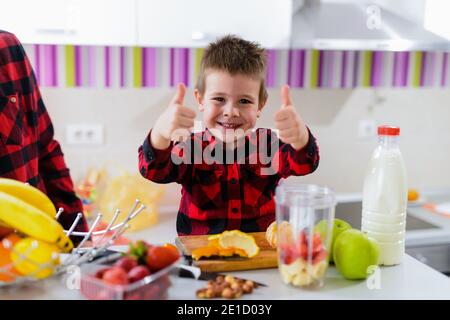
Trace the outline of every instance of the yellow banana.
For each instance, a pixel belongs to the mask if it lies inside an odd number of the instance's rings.
[[[71,240],[66,235],[61,225],[56,220],[51,218],[46,214],[37,208],[26,202],[18,198],[6,193],[0,191],[0,220],[9,226],[29,236],[49,243],[54,244],[60,248],[65,252],[70,252],[73,247]]]
[[[12,228],[10,226],[6,224],[1,221],[0,222],[0,227],[7,228]]]
[[[56,209],[54,205],[47,195],[41,191],[37,188],[19,181],[11,179],[5,178],[0,178],[0,191],[11,195],[23,200],[24,201],[39,209],[48,215],[53,218],[56,216]]]
[[[14,267],[19,273],[39,279],[45,278],[51,276],[54,272],[55,268],[60,262],[59,256],[60,250],[57,246],[32,238],[24,238],[15,244],[11,253],[11,259],[14,264]]]

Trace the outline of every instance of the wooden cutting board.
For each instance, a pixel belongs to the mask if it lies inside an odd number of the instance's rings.
[[[199,267],[202,271],[209,272],[219,272],[245,270],[273,268],[277,268],[277,251],[270,246],[265,237],[265,232],[259,232],[255,233],[248,233],[254,237],[257,244],[260,247],[260,251],[258,255],[252,258],[234,257],[228,257],[220,258],[216,257],[212,258],[204,258],[197,261],[192,259],[193,265]],[[197,248],[207,246],[208,242],[208,235],[202,235],[200,236],[182,236],[176,238],[176,244],[185,256],[191,256],[192,251]]]

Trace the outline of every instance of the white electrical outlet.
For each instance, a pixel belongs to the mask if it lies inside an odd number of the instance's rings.
[[[360,120],[358,126],[358,137],[361,139],[370,139],[376,136],[377,132],[377,126],[375,120],[370,119],[366,119],[364,120]]]
[[[77,145],[81,146],[92,145],[99,145],[103,144],[103,125],[97,124],[70,124],[72,125],[67,125],[66,130],[66,140],[69,145]]]

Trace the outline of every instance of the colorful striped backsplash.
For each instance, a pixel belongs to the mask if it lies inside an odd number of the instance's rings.
[[[98,46],[24,45],[35,71],[39,85],[46,87],[79,87],[112,88],[173,87],[180,81],[191,87],[194,87],[204,49],[174,48],[108,47]],[[266,79],[268,87],[278,87],[285,83],[294,88],[343,88],[366,87],[450,87],[450,71],[449,52],[392,52],[370,51],[332,51],[310,50],[268,50],[268,65]]]

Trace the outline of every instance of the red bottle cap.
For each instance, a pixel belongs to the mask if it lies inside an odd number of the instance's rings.
[[[400,129],[399,127],[384,125],[378,127],[378,135],[382,135],[397,136],[400,134]]]

